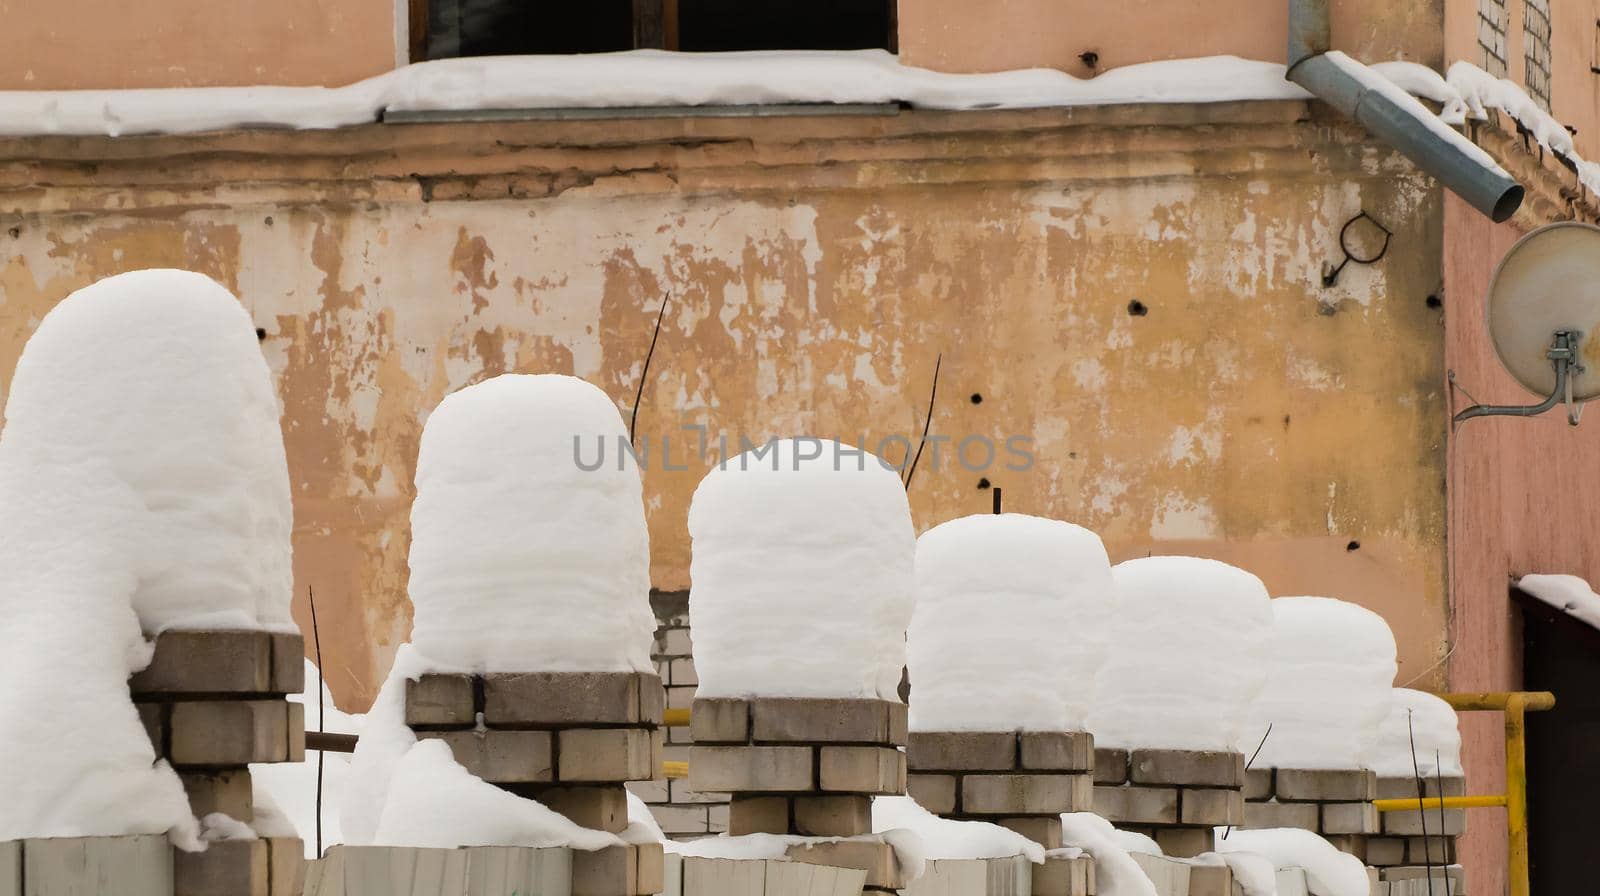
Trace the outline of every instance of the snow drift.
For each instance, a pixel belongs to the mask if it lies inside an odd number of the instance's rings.
[[[428,660],[473,671],[654,671],[649,654],[656,623],[649,605],[649,552],[639,470],[632,464],[603,464],[593,471],[580,468],[575,452],[579,442],[626,440],[627,430],[615,405],[603,391],[579,378],[557,375],[502,375],[448,395],[429,417],[422,436],[416,475],[417,494],[411,513],[410,594],[414,609],[413,645]]]
[[[1397,669],[1395,639],[1381,616],[1355,604],[1325,597],[1285,597],[1272,600],[1272,655],[1267,686],[1251,709],[1251,729],[1256,739],[1266,736],[1255,766],[1308,769],[1363,769],[1367,751],[1390,708],[1392,682]]]
[[[4,440],[12,452],[27,452],[69,466],[100,465],[131,491],[139,510],[129,523],[144,532],[140,573],[131,603],[146,634],[172,628],[266,628],[294,631],[290,617],[292,513],[278,402],[250,317],[231,292],[202,274],[177,270],[144,270],[114,276],[75,291],[45,316],[20,357],[5,412]]]
[[[1098,674],[1089,724],[1099,746],[1240,751],[1240,736],[1249,707],[1261,689],[1266,675],[1272,616],[1267,590],[1254,575],[1218,561],[1188,557],[1153,557],[1125,561],[1111,569],[1118,593],[1110,657]]]
[[[910,727],[924,731],[1082,731],[1114,609],[1115,590],[1105,548],[1094,532],[1065,522],[1018,514],[968,516],[938,525],[918,538],[915,561],[916,605],[907,636],[910,674],[917,695],[910,708]]]
[[[904,489],[899,477],[872,454],[816,439],[780,440],[720,463],[699,483],[687,519],[693,543],[690,605],[700,697],[793,696],[896,699],[905,655],[905,631],[911,615],[915,537]]]

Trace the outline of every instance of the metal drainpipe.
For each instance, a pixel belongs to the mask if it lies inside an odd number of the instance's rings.
[[[1418,121],[1415,115],[1378,92],[1370,90],[1325,57],[1329,47],[1328,0],[1289,0],[1288,59],[1287,79],[1299,85],[1366,128],[1372,135],[1390,145],[1494,222],[1506,221],[1518,209],[1524,196],[1524,188],[1505,174],[1490,170]]]

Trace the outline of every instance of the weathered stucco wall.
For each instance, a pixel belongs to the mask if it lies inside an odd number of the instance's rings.
[[[106,2],[102,0],[0,0],[0,90],[36,90],[269,85],[343,85],[393,68],[396,60],[395,0],[272,0],[151,0],[147,2]]]
[[[1037,67],[1057,68],[1084,77],[1125,65],[1155,60],[1223,55],[1283,62],[1286,56],[1288,0],[1230,0],[1200,4],[1191,0],[1125,0],[1119,3],[1067,0],[899,0],[900,51],[906,63],[947,71],[972,72]],[[1443,0],[1329,0],[1332,45],[1368,62],[1404,59],[1438,67],[1443,57]],[[1092,67],[1084,54],[1094,54]]]
[[[560,371],[590,378],[629,410],[662,295],[672,295],[638,421],[641,435],[672,438],[674,472],[654,458],[645,478],[656,587],[688,587],[687,501],[710,460],[686,455],[692,424],[732,440],[807,432],[878,440],[920,431],[936,356],[944,355],[932,432],[953,438],[1032,436],[1033,469],[982,473],[924,457],[910,492],[919,528],[990,507],[980,476],[1004,487],[1007,509],[1071,519],[1101,532],[1118,558],[1172,550],[1219,556],[1257,571],[1276,594],[1321,593],[1357,600],[1386,614],[1402,642],[1402,680],[1437,675],[1443,650],[1444,534],[1441,321],[1425,300],[1439,288],[1439,192],[1396,156],[1360,142],[1352,131],[1308,122],[1303,103],[845,118],[556,122],[361,128],[349,132],[0,142],[0,375],[6,376],[37,319],[70,290],[117,271],[167,264],[206,271],[239,293],[266,334],[263,345],[278,379],[296,503],[297,615],[315,588],[331,683],[343,706],[363,707],[407,631],[407,516],[418,436],[429,411],[448,391],[504,371]],[[1363,207],[1396,232],[1389,254],[1375,266],[1349,265],[1333,289],[1319,286],[1342,224]]]

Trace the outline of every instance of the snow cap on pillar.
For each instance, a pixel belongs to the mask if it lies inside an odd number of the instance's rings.
[[[1120,563],[1111,570],[1119,595],[1109,658],[1099,671],[1089,725],[1098,746],[1137,748],[1238,751],[1246,716],[1265,679],[1272,621],[1268,591],[1255,575],[1216,560],[1177,556],[1141,558]]]
[[[698,485],[687,519],[692,540],[690,614],[694,635],[699,697],[802,696],[896,700],[905,656],[905,630],[911,614],[915,536],[904,488],[896,471],[870,452],[829,440],[800,438],[777,440],[718,463]]]
[[[1397,669],[1395,639],[1383,617],[1354,603],[1331,598],[1304,596],[1272,599],[1272,648],[1267,685],[1252,707],[1249,730],[1258,742],[1265,735],[1256,767],[1308,769],[1362,769],[1369,748],[1390,711],[1392,683]]]
[[[1436,777],[1457,778],[1464,774],[1460,759],[1461,743],[1457,714],[1451,706],[1437,696],[1426,692],[1404,688],[1392,688],[1390,692],[1390,710],[1380,726],[1376,737],[1367,749],[1364,767],[1372,769],[1382,778],[1412,778],[1418,771],[1430,780]]]
[[[5,411],[5,450],[63,465],[103,464],[111,476],[131,489],[143,511],[130,523],[141,532],[140,567],[132,605],[146,634],[172,628],[258,628],[294,630],[290,616],[292,511],[278,400],[250,315],[227,289],[202,273],[154,268],[121,274],[78,289],[45,315],[19,359]]]
[[[914,695],[910,709],[910,728],[920,731],[1082,731],[1113,618],[1116,593],[1105,548],[1096,533],[1066,522],[1019,514],[981,514],[952,520],[930,529],[919,538],[916,551],[916,605],[907,638]]]
[[[649,605],[648,537],[638,467],[620,456],[629,436],[615,403],[600,389],[578,378],[560,375],[501,375],[450,394],[430,415],[421,437],[412,520],[410,595],[414,608],[413,646],[427,660],[447,667],[496,672],[573,671],[653,671],[649,653],[656,622]]]

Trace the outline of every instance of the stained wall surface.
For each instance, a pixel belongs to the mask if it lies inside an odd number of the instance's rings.
[[[1379,608],[1402,640],[1402,680],[1436,681],[1444,648],[1444,437],[1440,314],[1425,301],[1439,288],[1440,192],[1402,161],[1347,130],[1308,122],[1303,103],[814,119],[607,121],[369,127],[337,133],[0,142],[0,373],[6,379],[37,320],[72,289],[123,270],[164,265],[203,270],[237,291],[254,316],[279,387],[296,505],[296,611],[303,624],[314,589],[331,687],[347,710],[364,708],[408,630],[407,523],[418,437],[429,412],[449,391],[508,370],[569,372],[596,382],[630,413],[662,297],[671,298],[638,413],[656,588],[688,588],[687,502],[721,442],[805,433],[866,441],[897,462],[923,427],[936,359],[943,357],[931,433],[950,439],[919,465],[909,492],[918,528],[991,507],[981,480],[1004,489],[1006,509],[1071,519],[1101,532],[1117,558],[1172,551],[1218,556],[1259,572],[1276,594],[1332,594]],[[1396,233],[1380,263],[1348,266],[1330,289],[1320,285],[1341,225],[1364,208]],[[1006,470],[1008,437],[1025,438],[1030,467]]]

